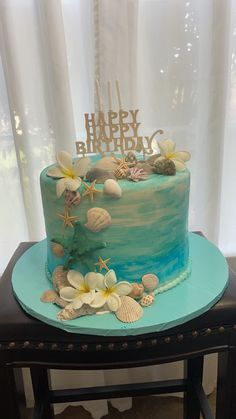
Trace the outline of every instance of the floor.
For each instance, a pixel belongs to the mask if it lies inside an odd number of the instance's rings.
[[[103,419],[150,419],[183,419],[183,408],[182,399],[177,397],[156,397],[151,396],[145,397],[133,398],[133,408],[124,412],[120,412],[109,404],[109,414],[103,417]],[[69,407],[60,414],[55,416],[55,419],[92,419],[92,415],[83,408],[79,406],[80,407]],[[209,396],[209,401],[214,413],[215,403],[215,392]],[[30,413],[32,412],[28,411],[25,417],[27,419],[31,419]]]

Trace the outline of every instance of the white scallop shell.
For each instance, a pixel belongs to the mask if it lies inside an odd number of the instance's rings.
[[[105,209],[97,207],[93,207],[87,211],[87,224],[84,225],[91,231],[94,232],[98,232],[104,229],[110,225],[111,223],[111,217],[109,213]]]
[[[154,300],[154,296],[149,294],[150,295],[146,295],[141,298],[140,303],[141,306],[145,306],[146,307],[151,305],[152,303],[153,305]]]
[[[107,179],[104,183],[104,187],[103,191],[105,194],[110,196],[114,198],[120,198],[122,194],[122,190],[120,186],[116,180],[111,179]]]
[[[129,323],[134,322],[138,320],[142,317],[143,313],[143,310],[141,306],[132,298],[128,296],[123,296],[119,298],[122,300],[121,301],[121,305],[117,311],[115,313],[116,317],[121,321],[125,323]]]
[[[149,291],[153,291],[158,285],[159,281],[158,277],[154,274],[153,274],[147,273],[149,274],[145,274],[142,278],[142,282],[144,286],[144,288],[148,290]]]

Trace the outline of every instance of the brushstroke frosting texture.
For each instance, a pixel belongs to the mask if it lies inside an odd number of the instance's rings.
[[[106,209],[110,214],[112,219],[112,225],[98,233],[92,233],[87,229],[86,233],[90,238],[107,242],[107,247],[93,253],[92,257],[94,264],[100,255],[103,259],[110,258],[109,267],[115,270],[118,280],[135,281],[140,281],[143,274],[154,273],[159,277],[160,284],[176,278],[188,269],[189,254],[188,233],[188,211],[190,175],[186,168],[183,172],[177,172],[175,176],[152,175],[147,181],[137,183],[125,180],[118,180],[122,190],[122,198],[114,199],[101,193],[96,196],[93,205],[88,198],[83,198],[78,206],[70,210],[71,215],[79,216],[82,225],[86,224],[87,219],[86,215],[88,208],[99,207]],[[46,175],[48,167],[41,174],[41,188],[48,245],[47,256],[47,268],[51,275],[57,265],[63,264],[64,260],[55,256],[52,252],[50,241],[58,237],[67,239],[73,236],[73,228],[64,228],[63,223],[57,214],[64,212],[64,197],[58,199],[56,195],[56,180]],[[86,273],[86,267],[77,263],[74,268]],[[102,191],[104,184],[99,184],[95,187]]]

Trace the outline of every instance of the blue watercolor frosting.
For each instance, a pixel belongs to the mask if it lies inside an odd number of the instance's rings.
[[[106,242],[106,248],[93,253],[92,258],[93,263],[97,262],[100,255],[103,259],[110,258],[109,267],[115,270],[118,280],[140,281],[143,274],[152,273],[157,275],[162,285],[166,282],[177,279],[180,275],[189,272],[188,213],[190,175],[187,169],[182,172],[177,172],[175,176],[153,175],[146,181],[136,183],[121,179],[119,183],[122,189],[122,197],[117,200],[100,193],[92,204],[88,198],[83,198],[80,204],[71,210],[71,215],[79,216],[81,225],[85,224],[87,220],[86,216],[87,210],[94,206],[104,208],[110,213],[112,220],[112,225],[98,233],[85,230],[89,238]],[[48,245],[47,256],[47,270],[51,275],[56,266],[63,264],[65,259],[57,257],[52,253],[51,241],[57,239],[70,240],[73,236],[73,228],[64,228],[62,220],[56,214],[64,212],[64,197],[56,198],[56,180],[46,175],[48,167],[41,174],[40,179]],[[72,267],[84,273],[89,271],[84,265],[77,263]],[[99,184],[95,187],[102,191],[103,185]]]

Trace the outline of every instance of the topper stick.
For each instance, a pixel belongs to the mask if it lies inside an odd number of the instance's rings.
[[[121,100],[120,90],[119,86],[119,83],[116,79],[116,83],[117,97],[118,99],[119,109],[122,109]]]
[[[96,91],[98,103],[98,110],[101,111],[102,109],[102,102],[100,92],[100,87],[99,82],[100,81],[96,80]]]
[[[109,106],[109,110],[112,110],[112,102],[111,87],[111,81],[108,81],[108,94]]]

